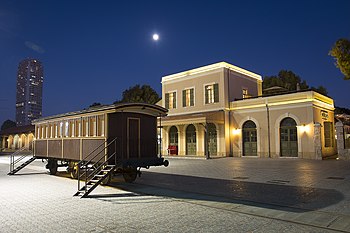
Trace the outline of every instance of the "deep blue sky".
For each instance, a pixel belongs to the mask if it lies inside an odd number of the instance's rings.
[[[30,56],[43,62],[44,72],[43,115],[46,116],[85,108],[94,102],[109,104],[120,98],[122,91],[136,84],[149,84],[161,95],[161,77],[173,73],[221,61],[225,61],[264,76],[275,75],[282,69],[292,70],[311,86],[324,85],[337,106],[350,108],[349,92],[350,88],[350,81],[344,81],[340,72],[334,65],[333,59],[327,53],[338,38],[350,38],[350,0],[300,1],[259,1],[133,1],[78,1],[0,0],[0,124],[7,119],[15,120],[15,102],[16,74],[19,61]],[[161,39],[157,42],[152,41],[153,32],[159,33]]]

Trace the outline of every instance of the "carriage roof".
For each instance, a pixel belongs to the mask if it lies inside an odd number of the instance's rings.
[[[78,111],[71,112],[40,118],[32,121],[32,124],[43,123],[43,122],[60,118],[76,117],[82,115],[91,115],[95,113],[98,114],[103,113],[126,112],[135,113],[139,113],[149,115],[156,117],[161,116],[165,116],[168,110],[158,105],[149,104],[145,103],[118,103],[120,104],[105,105],[101,105],[92,107]]]

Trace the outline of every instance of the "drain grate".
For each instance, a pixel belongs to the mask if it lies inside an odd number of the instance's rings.
[[[327,177],[327,179],[338,180],[343,180],[346,178],[342,177]]]
[[[235,177],[232,178],[234,179],[243,179],[241,180],[245,179],[249,179],[249,177],[239,176]]]
[[[267,183],[282,184],[286,184],[290,182],[291,181],[285,180],[269,180],[271,181],[267,181]]]

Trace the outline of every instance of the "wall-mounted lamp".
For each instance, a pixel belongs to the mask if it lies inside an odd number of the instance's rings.
[[[310,126],[305,124],[303,124],[298,127],[300,132],[303,133],[309,133],[310,129]]]
[[[241,133],[241,129],[237,128],[233,128],[235,129],[232,129],[232,135],[240,135]]]

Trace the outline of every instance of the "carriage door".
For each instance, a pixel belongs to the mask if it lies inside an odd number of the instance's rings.
[[[210,157],[212,155],[217,155],[217,133],[215,124],[211,123],[208,123],[207,126],[208,136],[207,140],[209,153]]]
[[[242,133],[243,135],[243,156],[257,156],[257,132],[255,123],[253,121],[249,120],[250,121],[246,121],[243,125]]]
[[[281,156],[288,157],[297,157],[298,155],[297,134],[297,130],[296,123],[293,118],[288,117],[284,119],[283,119],[280,124],[280,142]]]
[[[127,146],[128,154],[128,158],[136,158],[140,157],[140,119],[136,118],[128,118],[128,131],[127,139],[128,137]]]
[[[189,155],[196,155],[196,129],[194,125],[192,124],[186,128],[186,154]]]

